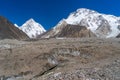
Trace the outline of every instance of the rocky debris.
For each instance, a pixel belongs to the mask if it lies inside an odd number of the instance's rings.
[[[115,39],[111,38],[112,39],[94,38],[65,38],[59,39],[52,38],[48,39],[44,39],[32,41],[28,41],[8,40],[10,39],[2,40],[0,41],[0,45],[3,47],[0,47],[0,73],[1,79],[16,80],[57,80],[81,80],[108,80],[119,80],[119,73],[120,59],[119,61],[120,53],[119,55],[120,49],[120,44],[119,46],[120,41],[119,39]],[[7,45],[7,48],[6,46],[2,45]],[[114,76],[114,78],[112,77],[110,76]]]
[[[0,40],[0,49],[11,49],[21,47],[25,45],[26,44],[28,43],[26,42],[17,40],[9,39],[2,39],[4,40]]]
[[[26,76],[30,74],[32,74],[32,72],[30,71],[25,71],[27,72],[22,72],[18,74],[9,76],[4,76],[6,75],[0,76],[0,80],[27,80],[29,79],[25,79],[24,76]]]
[[[80,55],[80,51],[76,50],[78,49],[70,48],[54,48],[54,49],[50,51],[54,54],[61,55],[65,55],[78,56]]]
[[[48,74],[50,75],[45,75],[41,78],[37,79],[37,80],[41,79],[39,80],[43,80],[42,79],[44,76],[44,80],[119,80],[120,78],[120,66],[119,68],[120,64],[120,60],[116,60],[110,64],[100,68],[82,68],[67,72],[63,72],[53,73],[55,72]]]

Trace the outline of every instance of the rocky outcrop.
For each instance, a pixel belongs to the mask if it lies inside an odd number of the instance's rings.
[[[104,38],[107,36],[105,35],[109,35],[111,32],[112,31],[110,27],[111,27],[108,22],[107,20],[102,20],[102,24],[100,25],[99,26],[96,30],[95,32],[97,36]]]
[[[1,16],[0,17],[0,39],[20,39],[18,40],[24,39],[28,39],[29,38],[24,32],[20,30],[16,27],[9,21],[5,18]]]
[[[79,38],[86,37],[95,37],[97,36],[90,31],[90,30],[83,26],[75,25],[66,25],[62,30],[61,32],[56,35],[56,37],[72,37],[76,38],[81,37]]]

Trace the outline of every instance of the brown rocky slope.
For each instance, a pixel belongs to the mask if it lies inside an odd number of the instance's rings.
[[[28,39],[28,37],[24,32],[20,30],[16,27],[9,21],[5,18],[1,16],[0,17],[0,39],[7,39],[5,38],[10,39]]]

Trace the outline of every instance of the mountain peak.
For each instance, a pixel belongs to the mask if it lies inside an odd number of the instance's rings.
[[[93,12],[97,12],[96,11],[85,8],[81,8],[77,9],[77,12],[83,12],[81,11],[87,12],[91,12],[89,11]]]
[[[23,26],[29,24],[38,23],[32,18],[31,18],[25,22],[26,23],[21,26]]]
[[[35,38],[39,35],[45,32],[46,32],[46,31],[41,24],[38,23],[32,18],[30,19],[23,24],[20,28],[23,32],[24,32],[31,38]]]
[[[80,15],[87,15],[95,13],[99,13],[97,12],[96,11],[85,8],[81,8],[77,9],[74,13],[73,11],[69,16],[78,17]]]
[[[36,21],[32,18],[31,18],[27,21],[30,22],[34,22]]]

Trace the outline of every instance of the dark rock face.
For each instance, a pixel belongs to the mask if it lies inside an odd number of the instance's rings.
[[[120,38],[120,34],[116,37],[119,38]]]
[[[0,39],[21,39],[19,40],[24,39],[28,39],[28,36],[23,32],[16,27],[9,21],[5,18],[1,16],[0,17]]]

